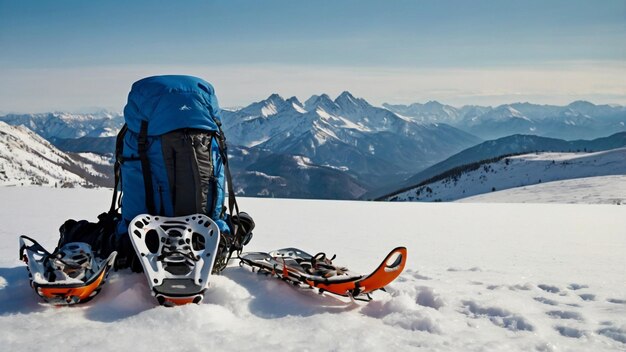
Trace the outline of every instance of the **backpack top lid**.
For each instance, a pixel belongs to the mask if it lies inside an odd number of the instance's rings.
[[[128,102],[124,109],[124,116],[129,130],[139,134],[142,121],[148,121],[148,136],[160,135],[177,129],[188,128],[200,129],[212,131],[219,131],[218,124],[221,124],[217,99],[212,85],[202,79],[191,76],[177,75],[164,75],[144,78],[134,83],[128,96]]]

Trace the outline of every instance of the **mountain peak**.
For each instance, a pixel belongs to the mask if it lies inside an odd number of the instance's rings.
[[[356,100],[356,98],[350,93],[347,91],[343,91],[334,101],[334,102],[341,106],[350,105],[357,105]]]
[[[344,91],[334,101],[337,105],[343,109],[354,110],[362,109],[371,106],[364,99],[360,98],[355,98],[349,91]]]
[[[298,98],[294,96],[293,96],[288,99],[285,101],[289,104],[297,111],[301,113],[306,113],[306,110],[304,109],[304,105],[300,102]]]
[[[346,98],[355,99],[355,97],[348,91],[344,91],[336,98],[338,99],[342,98]]]
[[[293,96],[289,98],[286,101],[286,102],[293,103],[297,104],[301,106],[302,104],[296,96]]]
[[[426,107],[443,107],[443,104],[442,104],[437,101],[432,100],[427,102],[423,105]]]
[[[283,97],[276,93],[272,93],[266,100],[266,101],[277,102],[285,102],[285,100]]]
[[[569,104],[568,106],[594,106],[596,105],[588,101],[582,100],[578,100]]]
[[[304,108],[308,111],[312,111],[318,108],[321,108],[328,112],[331,112],[337,108],[337,104],[326,94],[319,95],[314,95],[307,99],[304,104]]]

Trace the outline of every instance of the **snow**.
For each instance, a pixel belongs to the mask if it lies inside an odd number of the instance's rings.
[[[246,171],[246,174],[249,174],[264,178],[268,180],[279,180],[283,178],[279,176],[277,176],[269,175],[258,171]]]
[[[307,112],[302,106],[297,104],[298,103],[292,102],[292,105],[293,109],[302,114],[306,113]]]
[[[504,158],[495,162],[483,164],[479,168],[408,190],[393,197],[394,200],[405,201],[451,201],[496,191],[521,187],[548,182],[599,176],[626,175],[626,147],[611,150],[592,153],[534,153]],[[610,192],[603,194],[604,199],[613,198]],[[609,184],[601,187],[613,187]]]
[[[458,202],[468,202],[472,203],[479,202],[512,203],[571,203],[594,204],[615,204],[626,205],[626,175],[616,175],[612,176],[602,176],[581,178],[568,180],[556,181],[493,192],[465,198],[458,200]]]
[[[274,115],[277,113],[277,109],[275,105],[275,104],[270,102],[261,109],[261,112],[262,116],[267,117],[273,115]]]
[[[105,176],[104,174],[97,171],[96,171],[94,166],[90,164],[85,163],[78,161],[74,162],[80,167],[90,174],[90,175],[102,177],[106,177]]]
[[[41,184],[53,185],[66,183],[81,183],[86,182],[83,178],[64,169],[62,165],[67,166],[72,162],[69,157],[54,147],[47,141],[23,126],[12,126],[0,121],[0,185]]]
[[[310,159],[304,156],[299,155],[295,155],[291,157],[293,158],[293,159],[296,163],[299,169],[306,169],[311,168],[312,162]]]
[[[69,350],[86,349],[93,351],[125,350],[142,351],[166,350],[187,351],[203,350],[368,351],[393,350],[456,351],[614,351],[626,349],[626,236],[626,218],[621,207],[608,205],[413,203],[356,202],[239,198],[240,207],[254,216],[257,227],[248,251],[269,250],[293,245],[314,253],[321,251],[338,254],[335,262],[348,265],[354,271],[368,272],[396,245],[406,245],[410,253],[405,271],[385,292],[376,292],[372,303],[354,303],[308,290],[299,290],[280,281],[250,272],[234,263],[213,280],[202,304],[171,308],[159,307],[149,293],[145,276],[127,271],[113,272],[102,293],[91,302],[77,307],[56,308],[43,305],[29,286],[25,266],[17,260],[17,235],[30,234],[51,250],[59,237],[55,229],[68,218],[95,220],[96,215],[108,207],[110,190],[62,189],[31,187],[0,187],[0,238],[4,244],[0,249],[0,341],[3,351],[39,351],[44,346]],[[62,201],[63,206],[50,206]]]
[[[86,153],[78,153],[78,155],[92,162],[92,163],[102,165],[109,166],[113,165],[114,160],[113,156],[109,155],[103,155],[94,153],[90,153],[84,152]]]

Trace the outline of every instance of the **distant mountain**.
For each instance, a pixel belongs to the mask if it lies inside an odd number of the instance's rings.
[[[115,136],[117,132],[122,126],[124,122],[123,115],[116,113],[112,113],[105,111],[92,114],[55,113],[35,114],[12,114],[0,116],[0,120],[14,126],[22,125],[30,129],[46,139],[56,138],[65,139],[70,139],[84,137],[104,137]]]
[[[486,161],[467,165],[451,170],[417,186],[385,198],[391,201],[451,201],[486,193],[554,181],[601,176],[626,174],[626,147],[604,151],[589,153],[536,153],[501,157]]]
[[[385,103],[382,106],[388,109],[404,116],[409,116],[420,122],[435,123],[445,123],[453,125],[459,122],[459,121],[463,115],[463,111],[451,106],[442,104],[436,101],[430,101],[424,104],[416,103],[408,105],[393,105]]]
[[[83,153],[94,153],[104,155],[111,155],[115,153],[115,147],[116,137],[113,136],[109,137],[86,137],[74,138],[50,138],[49,141],[56,147],[64,152]]]
[[[262,101],[254,103],[237,111],[223,111],[224,130],[231,143],[251,148],[260,148],[275,154],[304,156],[314,164],[351,172],[361,184],[368,188],[376,187],[384,183],[402,179],[407,175],[480,141],[476,137],[445,124],[420,123],[382,108],[374,107],[362,98],[357,98],[348,92],[343,92],[334,101],[326,94],[312,96],[303,103],[294,97],[286,99],[274,94]]]
[[[387,109],[412,118],[418,121],[444,122],[485,139],[494,139],[514,134],[529,134],[564,139],[595,138],[626,130],[626,107],[621,106],[597,105],[584,101],[577,101],[565,106],[543,105],[527,103],[519,103],[507,104],[496,107],[465,106],[459,109],[436,102],[430,102],[426,104],[397,105],[383,104]]]
[[[346,199],[357,199],[367,190],[349,173],[331,167],[316,165],[306,157],[295,155],[275,154],[265,150],[256,148],[252,149],[239,147],[230,148],[230,162],[234,177],[237,195],[290,198]]]
[[[385,194],[392,194],[399,193],[401,189],[412,188],[428,180],[455,168],[502,156],[534,152],[585,152],[600,151],[618,148],[626,147],[626,132],[622,132],[610,136],[593,140],[579,140],[571,141],[528,135],[515,135],[484,142],[461,152],[414,175],[392,189],[380,189],[365,196],[372,198],[378,198]]]
[[[113,182],[107,172],[111,167],[106,165],[107,161],[92,155],[67,154],[60,151],[40,136],[22,126],[12,126],[0,121],[0,185],[16,185],[29,184],[65,187],[84,186],[88,187],[99,186],[111,186]]]

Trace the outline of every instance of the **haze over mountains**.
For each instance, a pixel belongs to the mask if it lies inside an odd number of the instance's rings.
[[[457,108],[432,101],[425,104],[397,105],[383,104],[385,108],[376,107],[348,92],[344,92],[334,99],[325,94],[315,95],[303,102],[295,97],[286,99],[276,94],[242,108],[222,110],[223,127],[228,140],[231,163],[239,194],[251,196],[348,199],[371,198],[412,184],[426,173],[431,177],[433,172],[498,155],[538,150],[564,151],[569,141],[544,138],[550,136],[569,140],[605,136],[626,130],[626,108],[621,106],[597,105],[580,101],[562,107],[524,103],[508,104],[496,107],[468,106]],[[108,154],[103,160],[109,160],[114,150],[114,137],[123,123],[123,115],[102,111],[90,114],[49,113],[0,116],[0,120],[12,125],[23,125],[38,133],[64,152]],[[515,136],[479,146],[483,140],[504,137],[520,133],[527,136]],[[621,147],[619,137],[614,137],[614,144]]]
[[[37,114],[10,114],[0,117],[0,120],[14,126],[19,125],[25,126],[46,139],[58,138],[63,139],[73,139],[83,137],[106,137],[115,136],[123,124],[124,120],[123,115],[102,110],[101,112],[90,114],[81,114],[57,112],[53,113]]]
[[[387,109],[412,118],[422,121],[447,123],[484,139],[493,139],[515,134],[529,134],[570,140],[577,139],[589,139],[603,137],[621,131],[626,131],[626,106],[597,105],[584,101],[576,101],[566,106],[540,105],[528,103],[519,103],[507,104],[496,107],[466,106],[459,108],[441,104],[434,100],[425,104],[397,105],[383,104]]]

